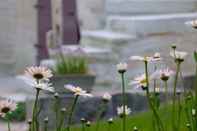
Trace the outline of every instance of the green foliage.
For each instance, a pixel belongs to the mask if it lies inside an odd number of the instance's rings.
[[[17,109],[14,111],[6,115],[7,118],[9,118],[9,120],[14,121],[24,121],[26,117],[26,112],[25,103],[18,103],[17,105]]]
[[[154,130],[152,126],[152,121],[153,117],[152,116],[152,112],[150,111],[146,111],[148,112],[142,112],[142,113],[127,117],[127,131],[134,131],[131,129],[136,126],[139,130],[140,131],[152,131]],[[159,115],[160,114],[165,127],[166,131],[172,131],[171,127],[171,121],[172,115],[171,110],[172,106],[171,105],[167,105],[167,106],[161,108],[160,111]],[[122,122],[120,118],[117,118],[113,123],[111,127],[111,131],[121,131],[122,129],[121,124],[122,126]],[[187,131],[186,123],[186,118],[184,110],[182,110],[181,113],[182,114],[181,117],[182,119],[180,125],[180,130],[178,131]],[[107,122],[106,121],[102,121],[100,125],[99,131],[109,131],[108,129],[109,126]],[[72,127],[71,131],[81,131],[80,125],[79,125]],[[96,125],[96,123],[94,123],[89,127],[89,131],[95,131]],[[88,129],[88,127],[85,128]],[[183,108],[185,107],[184,105]]]
[[[194,58],[197,64],[197,51],[194,51]]]
[[[58,74],[62,75],[69,74],[86,74],[88,71],[88,63],[86,58],[82,56],[67,56],[65,57],[59,57],[61,58],[57,60],[57,63],[55,69],[55,73]]]

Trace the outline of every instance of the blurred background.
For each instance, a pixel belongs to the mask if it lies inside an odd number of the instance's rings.
[[[174,69],[174,65],[172,60],[169,56],[170,48],[172,44],[176,44],[179,50],[188,52],[189,54],[182,67],[184,80],[186,85],[190,84],[190,79],[194,74],[195,70],[194,62],[192,58],[192,52],[197,49],[197,30],[185,25],[186,22],[197,18],[197,0],[5,0],[1,0],[0,7],[0,90],[0,96],[3,98],[12,98],[23,103],[28,95],[33,95],[32,90],[19,78],[23,77],[24,69],[28,66],[37,65],[54,66],[56,56],[59,49],[65,54],[68,50],[80,55],[85,53],[88,63],[88,73],[94,74],[94,85],[90,90],[95,96],[99,96],[107,91],[113,94],[119,93],[121,89],[119,76],[116,71],[116,64],[120,62],[128,62],[129,66],[129,70],[127,74],[128,80],[130,80],[143,72],[143,64],[130,62],[129,57],[133,55],[152,55],[158,51],[164,59],[158,67],[169,67]],[[127,92],[133,93],[139,91],[128,86]],[[18,127],[24,126],[24,122]],[[17,129],[18,124],[15,125]]]

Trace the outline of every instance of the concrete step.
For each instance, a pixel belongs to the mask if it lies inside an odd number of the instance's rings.
[[[168,13],[172,13],[189,12],[193,12],[197,10],[197,0],[107,0],[106,3],[106,10],[108,14],[150,14],[154,13],[155,14]]]
[[[82,31],[82,43],[83,45],[87,45],[97,47],[103,48],[112,49],[113,46],[120,46],[122,44],[126,44],[131,40],[135,38],[135,36],[128,35],[128,34],[112,32],[113,31],[101,30],[98,30],[94,31]]]
[[[107,20],[107,26],[106,24],[108,30],[121,32],[128,33],[137,34],[135,35],[142,34],[156,33],[171,32],[178,32],[191,31],[191,28],[185,26],[185,22],[189,20],[196,19],[197,17],[197,13],[181,13],[179,14],[164,14],[156,15],[130,16],[109,16]]]

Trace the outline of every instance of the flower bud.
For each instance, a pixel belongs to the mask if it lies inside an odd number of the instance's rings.
[[[121,63],[117,64],[117,69],[119,73],[125,73],[127,69],[128,65],[125,63]]]

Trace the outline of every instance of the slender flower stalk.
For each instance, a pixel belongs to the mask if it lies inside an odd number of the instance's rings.
[[[108,102],[110,101],[112,96],[108,93],[104,93],[103,97],[102,98],[102,102],[100,106],[99,111],[96,118],[97,122],[96,123],[96,129],[94,130],[98,131],[99,129],[100,124],[101,116],[106,109],[107,107]]]
[[[83,118],[81,118],[81,131],[85,131],[85,126],[86,120]]]
[[[148,67],[148,61],[145,60],[144,62],[145,64],[145,70],[146,84],[147,88],[146,86],[146,92],[149,104],[149,105],[152,110],[156,120],[158,124],[158,130],[160,131],[164,131],[163,123],[162,122],[153,104],[150,97],[149,86],[149,82]]]
[[[181,113],[182,109],[181,104],[181,100],[180,93],[177,93],[178,97],[178,114],[177,123],[181,123]],[[180,124],[177,124],[177,131],[181,130],[180,129]]]
[[[36,98],[34,102],[33,110],[32,119],[32,131],[37,131],[38,130],[37,119],[37,114],[38,110],[37,112],[38,105],[38,101],[39,97],[40,89],[37,89],[36,92]]]
[[[70,113],[68,117],[67,131],[70,131],[70,126],[72,122],[72,118],[75,107],[77,103],[77,101],[79,97],[79,95],[76,95],[73,103],[72,106]]]
[[[58,127],[58,131],[62,131],[64,128],[65,116],[66,112],[66,108],[62,108],[61,111],[60,117],[61,115],[58,125],[59,123]]]
[[[60,117],[59,119],[60,115],[60,109],[59,111],[60,107],[59,108],[60,104],[59,95],[60,94],[56,93],[54,95],[55,100],[54,105],[55,117],[55,121],[56,131],[57,131],[61,130],[59,129]]]
[[[125,107],[126,103],[125,88],[125,80],[124,75],[127,69],[127,64],[125,63],[121,63],[117,65],[117,69],[121,76],[122,84],[122,97],[123,111],[122,125],[123,125],[122,131],[126,131],[126,120],[125,109],[126,105]]]
[[[48,131],[48,120],[49,122],[48,118],[48,117],[44,119],[44,131]]]
[[[9,118],[7,118],[8,131],[11,131],[10,122]]]
[[[31,127],[32,121],[31,119],[28,120],[28,124],[29,128],[28,126],[28,131],[31,131]]]
[[[110,118],[109,120],[108,118],[108,130],[106,131],[112,131],[111,127],[112,129],[113,119],[114,118]]]
[[[74,92],[75,97],[74,101],[72,105],[72,107],[70,113],[68,117],[67,131],[70,131],[70,126],[72,122],[72,117],[75,107],[77,103],[77,101],[80,95],[81,96],[88,97],[92,97],[92,95],[88,93],[79,87],[76,87],[72,85],[67,85],[63,86],[66,87],[64,88],[72,92],[73,94]]]
[[[176,120],[176,109],[175,111],[176,105],[176,96],[177,86],[178,78],[180,70],[180,66],[181,64],[178,60],[176,64],[177,66],[175,77],[173,91],[172,107],[172,118],[173,130],[176,130],[177,129]]]

